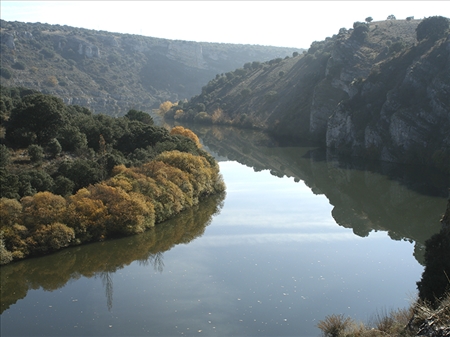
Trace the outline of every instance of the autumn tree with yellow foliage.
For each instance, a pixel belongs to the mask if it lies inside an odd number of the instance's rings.
[[[161,103],[159,107],[159,113],[163,115],[169,111],[174,105],[175,104],[169,101],[164,101],[166,102]]]
[[[201,148],[202,146],[196,134],[189,129],[185,128],[181,126],[177,126],[173,128],[172,128],[170,132],[171,135],[181,135],[191,139],[195,142],[198,148]]]
[[[217,164],[214,160],[208,160],[204,157],[178,151],[169,151],[158,155],[154,160],[139,166],[127,168],[123,164],[113,168],[112,177],[102,182],[80,189],[73,195],[66,198],[47,191],[22,198],[20,202],[14,199],[0,198],[0,234],[0,248],[2,255],[2,265],[12,260],[54,251],[70,245],[141,233],[158,223],[166,220],[186,209],[198,204],[201,198],[225,191],[225,186]]]

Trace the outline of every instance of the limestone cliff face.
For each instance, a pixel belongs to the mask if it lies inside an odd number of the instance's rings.
[[[333,43],[325,71],[325,77],[315,89],[313,101],[310,112],[310,135],[313,140],[324,141],[327,131],[329,118],[337,108],[336,116],[343,112],[338,106],[339,102],[353,98],[359,91],[359,82],[367,78],[377,64],[392,56],[392,51],[386,43],[390,37],[389,30],[394,29],[402,33],[403,46],[413,44],[413,38],[418,22],[386,22],[362,27],[368,30],[365,32],[357,29],[349,30],[341,29],[339,33],[332,39]],[[330,123],[330,135],[335,134],[337,125],[334,121]],[[348,128],[350,122],[346,120],[341,127]]]
[[[339,105],[328,121],[326,137],[326,146],[340,151],[344,151],[369,154],[383,160],[408,163],[412,162],[433,163],[445,169],[444,165],[449,165],[450,151],[450,39],[446,38],[432,45],[424,43],[416,46],[396,58],[384,63],[377,74],[372,74],[360,85],[358,95],[344,104]]]

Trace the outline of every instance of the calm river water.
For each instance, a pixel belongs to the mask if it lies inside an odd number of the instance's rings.
[[[205,145],[220,161],[220,168],[227,186],[226,195],[210,198],[191,210],[143,235],[67,249],[51,256],[26,260],[1,267],[1,336],[10,336],[319,336],[317,322],[331,314],[342,314],[369,324],[377,315],[408,306],[416,297],[416,285],[423,271],[424,241],[440,229],[439,220],[446,207],[448,179],[423,169],[378,163],[345,162],[309,147],[279,147],[277,143],[260,133],[224,128],[195,129]]]

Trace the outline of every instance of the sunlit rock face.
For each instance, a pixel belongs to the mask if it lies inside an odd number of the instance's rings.
[[[394,59],[388,60],[373,74],[368,76],[360,87],[358,95],[351,99],[345,107],[338,106],[327,123],[326,142],[328,147],[343,150],[361,152],[371,151],[380,159],[389,161],[408,162],[435,160],[438,165],[444,165],[448,162],[450,143],[450,103],[449,99],[450,87],[450,65],[449,38],[431,44],[415,46]]]

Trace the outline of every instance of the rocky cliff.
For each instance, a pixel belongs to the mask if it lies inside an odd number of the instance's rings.
[[[327,123],[326,146],[340,151],[348,151],[352,153],[367,153],[384,161],[416,162],[423,163],[433,162],[442,168],[449,167],[450,135],[450,39],[447,37],[436,42],[426,41],[404,51],[395,57],[385,61],[372,71],[358,87],[358,93],[351,99],[337,106]]]
[[[264,61],[292,54],[296,49],[249,45],[239,45],[168,40],[127,34],[119,34],[50,24],[11,22],[0,20],[1,53],[1,84],[7,86],[23,86],[58,96],[68,104],[78,104],[89,108],[94,111],[117,116],[125,114],[130,108],[150,111],[166,100],[176,101],[186,99],[198,94],[206,83],[216,75],[241,67],[244,63],[254,61]]]
[[[308,139],[341,153],[361,156],[393,162],[430,164],[450,172],[450,40],[447,32],[434,38],[417,40],[416,32],[422,20],[388,20],[382,22],[362,23],[356,22],[351,30],[341,29],[339,33],[322,41],[314,42],[306,53],[282,60],[276,60],[234,71],[230,76],[220,76],[209,82],[201,94],[183,106],[184,113],[176,115],[179,120],[188,119],[197,114],[202,102],[211,119],[201,118],[210,122],[260,128],[269,131],[278,136],[294,139]]]

